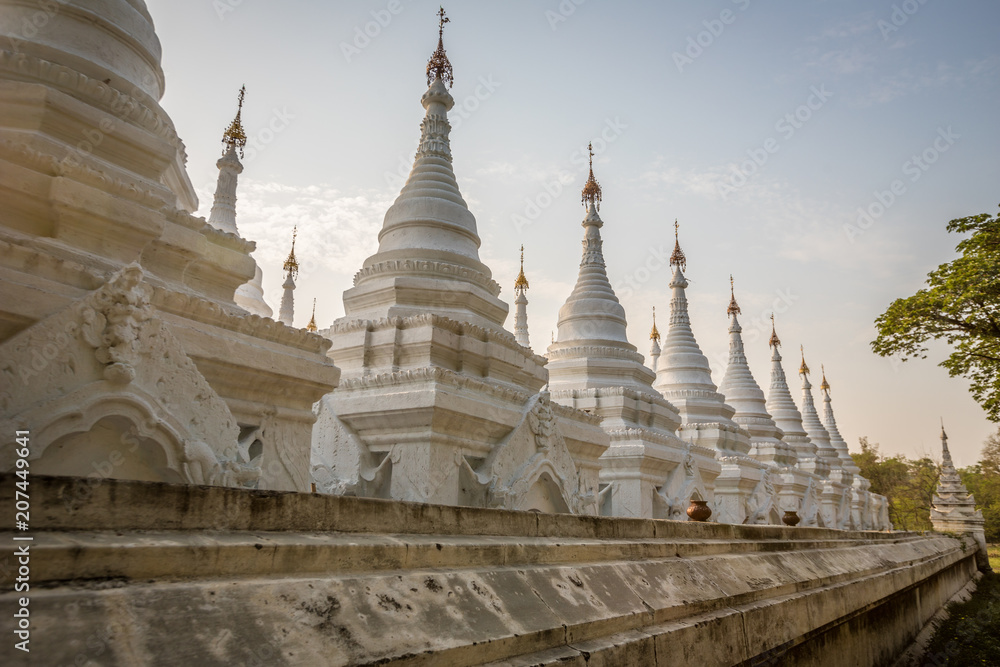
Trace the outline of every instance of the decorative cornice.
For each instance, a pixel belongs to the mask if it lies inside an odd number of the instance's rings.
[[[270,318],[261,317],[247,312],[235,306],[225,307],[216,302],[189,293],[179,292],[160,286],[154,286],[153,303],[158,309],[192,320],[211,324],[238,333],[318,354],[325,355],[333,343],[320,335],[305,330],[287,326]]]
[[[504,384],[479,379],[437,366],[432,366],[343,379],[334,393],[349,391],[378,388],[397,387],[405,385],[432,382],[442,383],[499,398],[522,406],[531,398],[529,394]]]
[[[5,238],[0,239],[0,256],[4,257],[3,266],[18,271],[28,271],[35,276],[52,280],[88,291],[96,290],[107,281],[107,275],[92,268],[55,256],[48,251],[22,244],[19,239],[7,234],[5,229],[0,232]],[[34,239],[24,238],[25,243],[33,243]],[[73,280],[66,280],[71,275]]]
[[[21,53],[0,49],[0,70],[5,70],[17,76],[9,76],[3,78],[12,79],[30,77],[62,91],[71,92],[77,97],[117,117],[128,121],[160,137],[173,146],[179,153],[184,164],[187,159],[185,148],[167,114],[161,110],[151,108],[132,96],[121,92],[110,85],[65,66],[40,58]]]
[[[568,358],[604,358],[617,359],[635,362],[642,364],[644,360],[643,356],[637,352],[609,346],[585,346],[563,347],[548,351],[547,356],[550,361]]]
[[[170,206],[165,188],[162,193],[133,181],[124,180],[102,170],[93,168],[78,161],[65,160],[38,150],[23,142],[15,142],[5,139],[0,139],[0,152],[7,160],[12,158],[24,166],[30,166],[40,172],[53,177],[61,176],[70,178],[108,192],[139,203],[156,211]]]
[[[483,342],[497,343],[507,348],[523,352],[525,348],[517,343],[514,337],[506,331],[489,329],[470,323],[456,320],[433,313],[421,313],[403,317],[399,316],[382,318],[376,320],[360,319],[335,321],[328,331],[332,335],[338,335],[361,331],[373,332],[388,329],[409,329],[429,326],[445,330],[458,335],[471,337]],[[529,357],[539,365],[545,365],[547,358],[532,353]]]
[[[501,290],[501,286],[484,273],[476,270],[453,263],[427,260],[389,260],[364,267],[355,274],[354,279],[355,286],[365,279],[387,273],[420,274],[431,274],[437,277],[453,277],[466,280],[486,289],[493,296],[498,296]]]

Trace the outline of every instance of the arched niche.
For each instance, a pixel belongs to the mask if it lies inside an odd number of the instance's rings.
[[[181,483],[185,481],[177,471],[170,468],[167,455],[162,445],[153,438],[143,436],[139,431],[136,424],[126,417],[118,415],[101,417],[86,430],[67,433],[50,443],[39,459],[31,463],[32,473],[67,476],[81,476]]]
[[[549,472],[545,471],[541,473],[529,487],[515,509],[548,513],[570,513],[570,509],[563,496],[559,485],[553,478]]]

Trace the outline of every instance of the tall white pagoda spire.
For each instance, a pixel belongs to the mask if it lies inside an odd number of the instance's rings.
[[[797,466],[804,470],[822,475],[828,473],[829,467],[825,461],[817,457],[816,446],[812,443],[803,426],[802,417],[791,395],[782,365],[782,359],[779,349],[781,343],[775,329],[774,317],[772,313],[772,334],[769,340],[769,345],[772,349],[771,383],[766,403],[766,408],[779,428],[783,431],[782,440],[792,446],[796,451],[798,461]]]
[[[810,370],[804,358],[804,347],[800,346],[800,350],[802,357],[799,373],[802,380],[802,412],[803,426],[812,442],[816,446],[817,456],[825,460],[832,470],[842,468],[841,461],[836,450],[832,446],[830,442],[830,435],[821,422],[813,399],[811,383],[809,379]]]
[[[456,103],[448,90],[453,81],[453,71],[443,45],[443,27],[449,20],[442,9],[439,13],[439,43],[427,65],[428,89],[420,99],[426,113],[421,125],[421,135],[412,170],[397,199],[385,214],[377,253],[367,259],[355,277],[354,287],[344,293],[345,321],[425,314],[435,314],[500,332],[508,313],[508,305],[499,299],[500,286],[493,280],[491,271],[479,258],[480,239],[475,218],[462,197],[453,171],[448,112]]]
[[[653,373],[645,366],[643,357],[627,339],[625,310],[620,303],[607,276],[601,233],[603,222],[598,212],[602,198],[602,190],[593,174],[593,147],[587,146],[590,153],[590,171],[582,192],[581,201],[586,212],[582,225],[584,229],[581,261],[575,287],[559,311],[558,328],[555,341],[548,349],[550,384],[551,389],[611,386],[623,386],[652,394]]]
[[[242,157],[247,138],[241,122],[241,116],[245,93],[245,86],[241,86],[238,99],[238,109],[235,117],[223,134],[223,155],[217,162],[219,173],[213,204],[208,222],[218,229],[234,234],[239,234],[236,224],[236,194],[238,177],[244,170],[237,153]]]
[[[685,423],[724,423],[736,426],[732,420],[735,410],[725,402],[725,397],[719,393],[711,377],[710,364],[700,349],[691,329],[685,288],[689,285],[683,273],[686,268],[686,258],[679,244],[679,223],[675,222],[675,247],[669,262],[673,269],[673,275],[669,285],[672,289],[671,310],[668,330],[662,345],[662,353],[658,362],[655,388],[677,408]]]
[[[284,290],[280,306],[279,315],[279,321],[289,326],[293,326],[294,312],[294,290],[296,286],[295,281],[298,275],[299,267],[295,254],[295,245],[297,234],[297,226],[293,231],[293,236],[291,250],[283,266],[285,274],[285,279],[282,286]]]
[[[528,328],[527,313],[526,309],[528,302],[526,295],[529,285],[528,281],[524,273],[524,246],[521,244],[520,267],[520,271],[515,281],[514,286],[516,311],[515,316],[515,338],[520,345],[530,348]]]
[[[854,475],[860,474],[860,470],[850,455],[848,445],[840,433],[836,421],[832,407],[832,401],[830,393],[831,387],[825,376],[825,369],[821,364],[822,381],[820,386],[824,402],[823,423],[829,435],[831,446],[836,450],[841,463],[841,467],[846,471]]]
[[[655,374],[657,369],[659,357],[661,353],[661,349],[659,343],[661,336],[656,325],[655,306],[652,307],[652,328],[650,333],[651,347],[650,351],[651,367]]]
[[[753,376],[746,359],[741,326],[737,317],[742,312],[735,297],[733,279],[730,275],[731,289],[731,300],[726,312],[730,319],[730,348],[728,364],[719,390],[725,397],[727,403],[737,410],[732,420],[750,432],[752,445],[751,455],[760,460],[780,466],[794,465],[797,459],[795,451],[791,446],[781,440],[782,433],[767,410],[765,396]]]
[[[245,85],[239,90],[237,114],[222,135],[223,155],[217,162],[219,173],[214,200],[208,223],[215,228],[232,234],[240,235],[236,224],[236,207],[238,178],[244,168],[240,161],[247,139],[241,120],[242,108],[245,96]],[[273,311],[263,298],[262,273],[260,266],[256,264],[253,278],[236,289],[234,296],[235,303],[247,311],[262,317],[272,317]]]

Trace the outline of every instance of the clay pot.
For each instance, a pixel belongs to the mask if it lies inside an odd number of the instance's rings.
[[[703,522],[708,520],[712,514],[712,510],[708,506],[706,501],[692,499],[690,505],[687,510],[687,514],[691,521]]]
[[[785,511],[785,512],[782,518],[783,523],[788,526],[796,526],[801,520],[796,511]]]

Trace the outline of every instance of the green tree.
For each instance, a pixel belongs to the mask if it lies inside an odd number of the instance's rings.
[[[985,522],[984,528],[987,542],[992,543],[1000,542],[1000,429],[995,433],[990,435],[985,442],[981,454],[981,459],[976,465],[959,470],[963,482],[975,499],[977,508],[982,511]]]
[[[860,437],[861,453],[851,454],[863,477],[871,482],[870,491],[887,497],[889,518],[895,528],[899,530],[931,530],[929,514],[932,496],[936,487],[940,468],[935,462],[927,458],[911,460],[899,455],[887,457],[880,452],[878,443],[870,443],[867,437]]]
[[[956,246],[961,256],[929,273],[926,288],[907,298],[896,299],[876,321],[878,336],[871,344],[875,353],[883,356],[900,355],[904,361],[913,358],[926,358],[926,341],[943,340],[954,350],[940,365],[948,370],[951,376],[963,376],[971,381],[970,391],[987,413],[990,421],[1000,421],[1000,217],[982,214],[949,221],[947,229],[951,232],[972,234]]]

